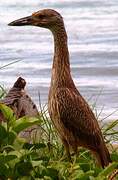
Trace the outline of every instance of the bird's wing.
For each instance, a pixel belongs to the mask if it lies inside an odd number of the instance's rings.
[[[74,136],[77,136],[79,139],[88,144],[88,146],[94,146],[98,147],[100,143],[102,136],[101,131],[99,127],[98,123],[94,115],[86,101],[83,98],[80,94],[75,91],[71,89],[66,88],[62,88],[61,90],[60,88],[57,94],[58,108],[60,116],[60,118],[66,128],[73,132]]]

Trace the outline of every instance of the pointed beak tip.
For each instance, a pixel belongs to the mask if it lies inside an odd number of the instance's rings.
[[[10,26],[19,26],[21,24],[16,21],[12,21],[14,22],[11,22],[7,25]]]
[[[26,17],[25,17],[14,21],[9,23],[8,25],[11,26],[18,26],[31,25],[31,23],[32,17],[30,16]]]
[[[14,25],[11,21],[9,24],[8,22],[8,26],[14,26]]]

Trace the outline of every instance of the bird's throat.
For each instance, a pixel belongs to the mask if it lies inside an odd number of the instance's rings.
[[[73,82],[71,82],[72,80],[70,72],[70,68],[69,55],[67,41],[67,37],[65,29],[61,28],[60,30],[52,34],[54,34],[54,55],[52,71],[51,86],[54,87],[64,87],[68,85],[70,85],[68,84]]]

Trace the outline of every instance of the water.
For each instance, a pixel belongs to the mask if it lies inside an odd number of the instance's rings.
[[[53,41],[52,34],[47,30],[34,27],[11,27],[7,26],[8,23],[18,18],[29,15],[33,12],[45,8],[52,8],[60,12],[64,18],[68,36],[68,37],[72,75],[77,86],[83,96],[92,104],[96,101],[96,106],[98,113],[101,112],[99,117],[103,118],[107,116],[118,109],[118,1],[114,0],[110,1],[106,0],[65,0],[62,1],[58,0],[47,0],[43,1],[25,0],[24,1],[18,0],[0,0],[0,67],[15,60],[22,60],[20,62],[10,66],[0,71],[0,84],[9,89],[17,78],[19,75],[25,78],[27,82],[27,87],[28,91],[36,103],[38,104],[38,94],[40,90],[42,104],[47,103],[47,96],[50,83],[51,69],[53,54]],[[118,112],[111,115],[108,119],[118,118]]]

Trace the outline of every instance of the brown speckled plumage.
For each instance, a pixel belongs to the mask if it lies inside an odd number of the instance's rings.
[[[15,26],[32,25],[46,28],[50,29],[53,34],[54,40],[54,55],[52,71],[51,84],[49,92],[48,107],[49,113],[54,125],[57,130],[62,141],[66,149],[68,156],[70,156],[70,148],[71,146],[76,153],[78,146],[82,146],[92,151],[96,156],[102,167],[107,166],[111,160],[110,161],[110,156],[106,146],[100,129],[97,121],[92,111],[87,103],[78,91],[73,82],[70,71],[69,55],[67,41],[67,36],[66,31],[64,25],[63,19],[59,13],[53,10],[49,9],[44,9],[32,14],[32,15],[12,22],[8,25]]]
[[[19,118],[26,115],[30,117],[31,116],[36,116],[38,115],[38,111],[36,106],[33,102],[29,96],[26,92],[24,88],[25,88],[26,82],[23,78],[19,77],[16,82],[15,82],[13,86],[9,91],[5,98],[4,99],[0,101],[0,103],[3,103],[10,107],[14,112],[17,118]],[[0,121],[4,121],[5,120],[1,112],[0,114]]]

